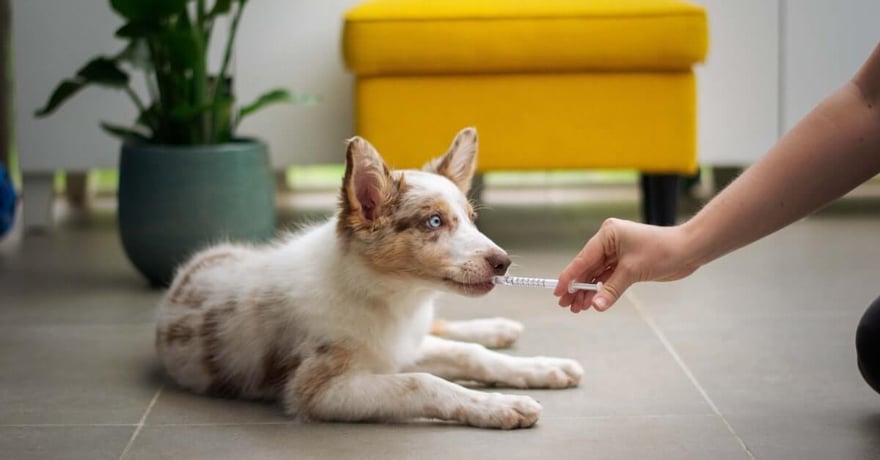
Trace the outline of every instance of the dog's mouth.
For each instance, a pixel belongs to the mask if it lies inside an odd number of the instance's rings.
[[[456,291],[468,296],[481,296],[486,294],[494,288],[495,284],[490,279],[483,281],[476,281],[465,282],[454,280],[450,278],[444,278],[443,280],[446,285],[451,287]]]

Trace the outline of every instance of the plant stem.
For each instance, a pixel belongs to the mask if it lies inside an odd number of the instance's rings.
[[[219,107],[220,98],[222,95],[221,88],[225,86],[226,80],[226,74],[230,63],[232,52],[244,6],[245,1],[239,1],[237,9],[232,21],[226,44],[222,64],[219,73],[214,82],[212,100],[215,107]],[[215,136],[219,136],[219,123],[216,109],[212,113],[213,128],[215,132]]]
[[[161,103],[158,86],[158,82],[155,73],[155,68],[152,73],[148,71],[144,73],[144,77],[146,86],[149,94],[152,101],[157,107],[161,109],[162,104]]]
[[[198,20],[198,31],[202,33],[202,39],[205,45],[206,51],[209,48],[211,31],[213,26],[213,18],[209,18],[205,0],[198,0],[197,4]]]
[[[161,143],[171,143],[180,142],[181,138],[178,127],[170,119],[167,114],[177,103],[181,95],[178,91],[174,91],[180,87],[175,84],[172,77],[169,73],[169,64],[167,56],[158,40],[154,37],[149,37],[148,41],[151,57],[153,73],[158,90],[159,97],[157,101],[159,106],[163,107],[166,112],[165,116],[159,116],[156,121],[157,125],[154,135],[154,141]]]
[[[205,0],[197,0],[197,15],[198,29],[202,29],[204,25],[206,15],[205,6]]]
[[[225,47],[224,56],[220,70],[214,85],[212,97],[217,101],[220,86],[225,79],[225,76],[231,60],[231,56],[240,20],[242,16],[242,11],[244,7],[243,3],[239,3],[238,9],[237,9],[230,27],[230,31],[227,38],[227,42]]]
[[[131,87],[127,85],[124,89],[125,91],[130,97],[137,108],[140,114],[146,111],[146,108],[140,98],[137,94]]]
[[[207,47],[203,30],[203,26],[205,18],[205,14],[204,10],[205,6],[204,0],[198,0],[196,10],[196,20],[194,24],[190,20],[190,28],[197,52],[196,61],[194,62],[192,79],[193,89],[193,107],[203,107],[208,99],[207,90],[208,85],[207,64]],[[195,138],[194,141],[209,144],[217,142],[213,135],[214,130],[212,126],[210,117],[206,113],[202,113],[198,115],[201,128],[198,133],[193,133]],[[187,16],[187,10],[182,13]]]

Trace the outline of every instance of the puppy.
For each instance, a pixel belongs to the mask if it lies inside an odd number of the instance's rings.
[[[265,247],[222,244],[203,250],[181,267],[159,307],[156,341],[158,354],[167,373],[177,384],[198,393],[232,397],[279,400],[286,413],[313,421],[398,421],[425,418],[452,421],[479,427],[510,429],[533,426],[538,419],[542,407],[529,396],[497,394],[466,388],[452,381],[472,381],[517,388],[564,388],[578,385],[584,371],[578,363],[569,359],[512,357],[486,348],[509,346],[520,334],[522,325],[502,318],[456,322],[433,322],[435,297],[442,291],[477,297],[493,290],[492,276],[504,274],[511,262],[507,254],[474,226],[475,213],[465,197],[476,168],[477,132],[469,127],[457,134],[448,152],[430,162],[421,170],[391,170],[367,140],[356,137],[347,142],[346,165],[336,216]]]

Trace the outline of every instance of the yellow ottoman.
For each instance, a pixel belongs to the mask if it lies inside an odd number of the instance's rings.
[[[372,141],[394,167],[418,167],[430,156],[443,151],[454,133],[465,126],[476,126],[480,134],[479,170],[541,170],[583,168],[626,168],[641,171],[646,222],[665,225],[674,224],[678,176],[696,171],[696,89],[692,66],[704,58],[707,48],[707,24],[704,8],[676,0],[374,0],[365,2],[346,12],[343,49],[347,67],[356,75],[355,102],[356,132]]]

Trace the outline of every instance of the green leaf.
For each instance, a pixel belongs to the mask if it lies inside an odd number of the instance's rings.
[[[44,117],[55,111],[61,105],[85,87],[92,84],[117,88],[123,88],[127,86],[130,77],[119,68],[115,60],[101,56],[90,61],[78,71],[75,78],[62,81],[54,90],[45,107],[36,111],[35,116]]]
[[[145,22],[131,21],[122,26],[115,32],[115,36],[119,38],[133,38],[138,37],[140,38],[149,36],[157,33],[161,30],[161,26],[155,22]]]
[[[129,80],[128,74],[121,70],[113,59],[102,57],[96,57],[77,72],[77,76],[86,82],[105,86],[116,87],[123,87],[127,85]]]
[[[152,22],[180,13],[185,13],[186,5],[190,0],[110,0],[111,8],[119,14],[130,21]]]
[[[55,111],[59,106],[78,92],[88,84],[84,82],[71,80],[64,80],[55,89],[49,99],[45,107],[36,111],[35,116],[40,117],[44,117]]]
[[[118,62],[127,62],[136,69],[145,70],[151,70],[153,67],[149,46],[146,39],[136,38],[130,40],[127,46],[112,59]]]
[[[214,6],[209,13],[207,17],[216,17],[220,15],[228,13],[231,9],[232,5],[232,0],[216,0]]]
[[[140,113],[136,121],[136,125],[144,126],[154,131],[156,131],[159,125],[159,118],[160,116],[158,104],[154,103]]]
[[[123,140],[132,140],[149,141],[147,135],[133,129],[110,124],[105,122],[101,122],[101,128],[107,133],[120,138]]]
[[[282,89],[275,89],[265,93],[259,97],[253,102],[243,107],[239,110],[238,117],[239,120],[244,117],[249,115],[269,105],[279,103],[305,104],[310,105],[316,103],[318,99],[313,96],[301,94],[292,94],[286,90]]]

